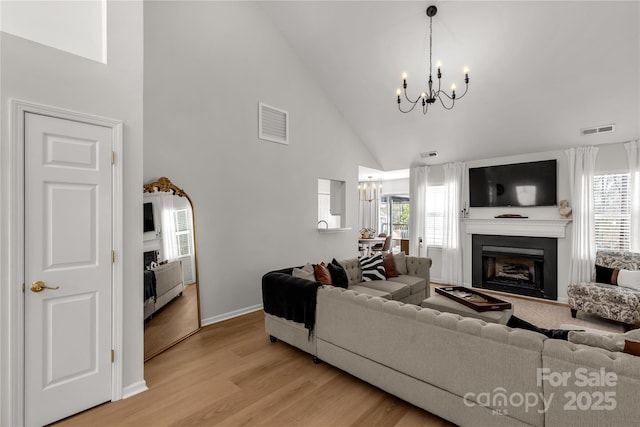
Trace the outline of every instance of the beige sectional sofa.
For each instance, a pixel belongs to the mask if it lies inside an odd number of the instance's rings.
[[[640,391],[640,359],[627,354],[551,339],[537,333],[459,316],[330,286],[322,286],[317,291],[315,331],[311,337],[301,324],[266,314],[265,325],[268,334],[300,348],[318,358],[413,404],[461,426],[612,426],[635,425],[640,415],[636,401]]]
[[[348,289],[361,293],[418,305],[429,296],[430,270],[432,259],[425,257],[406,256],[403,252],[393,255],[396,269],[400,276],[391,277],[386,280],[363,281],[362,272],[358,258],[347,259],[338,261],[345,270],[348,278]]]

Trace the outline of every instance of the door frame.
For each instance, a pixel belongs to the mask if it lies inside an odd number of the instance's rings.
[[[116,160],[112,166],[112,249],[116,252],[115,261],[112,265],[112,348],[115,352],[111,377],[111,401],[120,400],[122,395],[123,362],[122,358],[123,338],[123,174],[122,164],[123,126],[122,121],[16,99],[10,99],[9,131],[11,140],[9,157],[11,161],[9,173],[10,203],[8,235],[10,250],[8,254],[9,276],[9,341],[10,347],[8,375],[10,394],[8,398],[8,419],[11,425],[23,425],[25,418],[24,348],[25,332],[24,305],[25,301],[24,218],[25,189],[24,145],[25,113],[31,113],[111,128],[112,133],[112,148]]]

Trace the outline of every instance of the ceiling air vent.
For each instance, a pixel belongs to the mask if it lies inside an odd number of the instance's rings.
[[[588,128],[584,128],[579,131],[582,136],[589,135],[614,132],[615,130],[615,124],[606,124],[608,125],[604,125]]]
[[[259,139],[265,140],[278,143],[285,144],[289,144],[289,132],[288,113],[287,111],[259,102]]]
[[[428,151],[430,152],[426,152],[420,153],[420,156],[423,158],[430,158],[437,157],[438,155],[437,151]]]

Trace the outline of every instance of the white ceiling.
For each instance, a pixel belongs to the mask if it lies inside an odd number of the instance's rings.
[[[638,1],[469,1],[408,1],[265,1],[260,4],[304,64],[385,170],[403,169],[415,164],[436,164],[560,149],[574,146],[621,142],[638,138],[640,118],[640,10]],[[410,98],[425,90],[428,70],[428,20],[425,11],[428,4],[435,4],[439,11],[433,19],[433,59],[442,61],[443,89],[456,82],[460,94],[464,86],[462,70],[467,65],[470,69],[469,93],[450,112],[433,105],[425,117],[418,108],[408,115],[398,112],[395,92],[401,85],[401,73],[407,72]],[[615,133],[580,137],[580,128],[616,123]],[[423,159],[419,153],[434,150],[440,154],[437,158]]]

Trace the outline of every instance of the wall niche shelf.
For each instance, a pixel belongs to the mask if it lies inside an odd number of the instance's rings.
[[[340,232],[344,232],[352,230],[352,228],[350,227],[344,227],[340,228],[320,228],[316,229],[322,234],[333,233]]]

